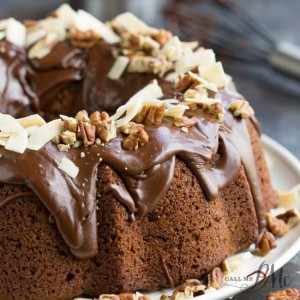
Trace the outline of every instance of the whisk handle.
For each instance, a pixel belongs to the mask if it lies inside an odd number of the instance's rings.
[[[292,76],[296,77],[300,79],[300,47],[292,43],[288,42],[278,42],[275,46],[275,48],[273,52],[269,55],[268,59],[271,66],[275,68]]]

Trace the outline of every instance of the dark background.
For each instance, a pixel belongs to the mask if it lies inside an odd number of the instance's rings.
[[[300,81],[292,79],[269,68],[254,64],[248,64],[226,60],[224,64],[225,72],[232,75],[239,91],[250,101],[262,126],[263,132],[279,142],[300,159]],[[236,0],[253,16],[271,30],[278,39],[293,42],[300,44],[300,0]],[[81,7],[92,12],[103,20],[110,18],[123,10],[130,10],[148,22],[156,27],[164,26],[164,18],[161,12],[161,7],[168,1],[156,0],[147,1],[135,0],[91,0],[85,1],[77,0],[72,2],[73,7]],[[20,20],[34,18],[40,18],[44,16],[64,1],[56,0],[47,1],[33,0],[12,0],[6,1],[0,0],[0,19],[12,16]],[[236,300],[249,299],[264,299],[268,292],[284,288],[283,283],[277,278],[273,283],[271,277],[261,289],[236,296],[232,299]],[[300,252],[296,257],[282,268],[282,278],[287,275],[290,283],[289,287],[300,288]]]

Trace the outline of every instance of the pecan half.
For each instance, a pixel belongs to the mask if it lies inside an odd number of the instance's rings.
[[[115,126],[114,121],[113,121],[109,119],[109,115],[105,112],[99,113],[101,112],[96,111],[90,116],[90,120],[92,125],[96,126],[96,132],[98,137],[103,141],[107,142],[112,139],[116,137],[116,130]]]
[[[91,30],[88,30],[83,32],[75,30],[72,30],[70,33],[70,37],[71,43],[73,47],[84,48],[90,48],[94,46],[96,42],[100,39],[100,36],[98,34]]]
[[[189,118],[185,116],[180,116],[182,117],[175,117],[174,120],[174,125],[178,127],[184,127],[189,128],[193,126],[197,123],[198,119],[195,117]]]
[[[270,293],[267,296],[267,300],[299,300],[300,298],[300,291],[299,289],[295,289],[289,288],[288,289]]]
[[[149,141],[149,137],[147,133],[144,129],[144,125],[140,124],[137,124],[133,122],[130,122],[130,123],[120,128],[120,131],[125,134],[128,135],[124,140],[122,145],[124,149],[129,150],[133,150],[138,149],[139,145],[143,145]]]
[[[90,123],[85,122],[81,119],[80,121],[79,119],[79,126],[83,141],[85,147],[87,147],[94,144],[95,142],[96,136],[96,128],[95,126],[90,124]]]
[[[208,287],[211,287],[216,289],[220,289],[222,287],[223,281],[223,275],[222,271],[219,267],[215,267],[211,272],[208,277]]]
[[[142,109],[135,117],[133,120],[137,123],[139,123],[157,125],[161,124],[165,113],[166,105],[164,102],[160,104],[145,104]]]
[[[278,218],[273,216],[269,213],[267,213],[266,216],[266,220],[268,229],[276,236],[280,237],[284,235],[289,231],[290,227],[289,225],[285,223],[282,219],[278,219]]]
[[[276,240],[273,234],[270,232],[264,231],[266,232],[262,232],[259,237],[257,243],[257,250],[259,250],[260,254],[263,256],[267,255],[271,250],[277,247]]]

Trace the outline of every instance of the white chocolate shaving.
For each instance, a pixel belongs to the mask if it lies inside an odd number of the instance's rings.
[[[54,47],[60,40],[58,35],[56,33],[52,32],[49,32],[45,37],[38,41],[35,45],[31,47],[28,53],[28,57],[31,59],[40,59],[48,55]]]
[[[195,49],[199,46],[199,42],[198,41],[186,42],[181,41],[182,47],[184,48],[188,48],[193,50]]]
[[[182,55],[181,59],[176,62],[175,67],[175,71],[179,74],[181,74],[187,71],[192,70],[200,65],[205,65],[210,64],[215,62],[215,55],[213,51],[208,49],[204,49],[199,51],[194,52],[190,49],[189,48],[185,48]]]
[[[201,84],[201,86],[205,87],[205,88],[215,92],[219,91],[218,90],[217,86],[213,83],[209,82],[208,81],[204,79],[200,76],[194,73],[189,71],[190,72],[187,72],[189,75],[190,76],[195,80]]]
[[[21,131],[24,130],[22,126],[19,124],[17,120],[10,115],[0,113],[0,131],[3,133],[16,133]]]
[[[119,15],[112,20],[113,23],[115,23],[122,28],[130,32],[135,33],[145,33],[149,31],[149,26],[130,12],[126,12]]]
[[[26,27],[20,22],[12,18],[11,17],[8,21],[8,23],[6,29],[6,40],[17,46],[21,47],[25,47],[26,41]]]
[[[90,29],[97,33],[102,38],[107,42],[112,44],[120,42],[120,37],[113,32],[111,28],[110,28],[92,15],[82,10],[78,10],[77,15],[78,13],[78,16],[82,21],[88,25],[89,29]]]
[[[76,11],[75,11],[71,8],[69,4],[63,3],[55,12],[56,16],[62,19],[67,27],[69,28],[72,25],[76,18]]]
[[[58,168],[64,172],[68,175],[73,178],[76,178],[79,172],[79,169],[72,161],[65,157],[63,157],[60,164],[59,163]]]
[[[14,133],[11,134],[5,146],[5,149],[11,151],[22,154],[25,150],[27,146],[28,142],[28,135],[27,131],[23,129],[22,131]]]
[[[33,115],[31,115],[27,117],[17,119],[18,123],[24,128],[34,126],[42,126],[46,124],[45,120],[40,116],[37,114]]]
[[[184,115],[185,110],[189,109],[189,107],[185,105],[170,105],[168,109],[166,109],[165,114],[166,117],[180,117]]]
[[[125,70],[129,62],[129,58],[125,56],[118,56],[115,61],[108,74],[108,78],[112,79],[113,80],[117,80],[121,77]]]
[[[211,83],[213,83],[219,88],[227,86],[228,82],[228,79],[227,79],[224,71],[221,62],[218,62],[213,64],[205,66],[199,66],[199,72],[200,76],[206,80]]]
[[[52,140],[52,138],[58,135],[62,132],[62,122],[60,119],[56,119],[40,127],[30,136],[28,140],[28,144],[27,148],[33,150],[38,150],[42,148],[47,143]]]
[[[117,109],[116,113],[112,116],[111,115],[111,119],[115,121],[117,127],[120,127],[126,124],[133,119],[136,114],[138,113],[141,108],[143,103],[151,101],[151,99],[155,99],[162,97],[163,95],[162,91],[156,80],[153,81],[153,82],[149,84],[130,98],[128,102],[122,106]],[[122,119],[121,117],[125,114],[125,115]]]
[[[0,20],[0,31],[5,31],[8,25],[9,21],[9,19],[3,19],[5,20]]]
[[[5,36],[5,32],[0,31],[0,40],[2,40]]]
[[[40,28],[37,29],[32,31],[28,31],[27,33],[26,40],[26,48],[27,48],[39,41],[41,39],[45,37],[47,33],[44,29]]]
[[[178,37],[179,36],[175,36],[172,38],[165,44],[161,50],[161,54],[165,55],[170,61],[178,61],[182,56],[182,45]]]

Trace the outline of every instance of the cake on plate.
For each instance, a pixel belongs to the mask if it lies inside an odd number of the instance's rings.
[[[259,124],[249,103],[236,90],[230,76],[224,72],[221,62],[217,62],[213,51],[199,46],[197,42],[184,42],[167,30],[150,27],[130,13],[122,14],[105,24],[83,10],[75,11],[67,5],[63,5],[45,19],[21,23],[12,18],[0,22],[0,70],[1,74],[0,95],[0,255],[0,299],[69,299],[82,295],[116,294],[141,290],[156,290],[180,284],[191,278],[200,278],[212,272],[230,255],[246,249],[255,241],[265,250],[274,247],[273,235],[266,231],[266,214],[275,204],[276,196],[272,188],[260,140]],[[211,289],[220,287],[211,283]]]

